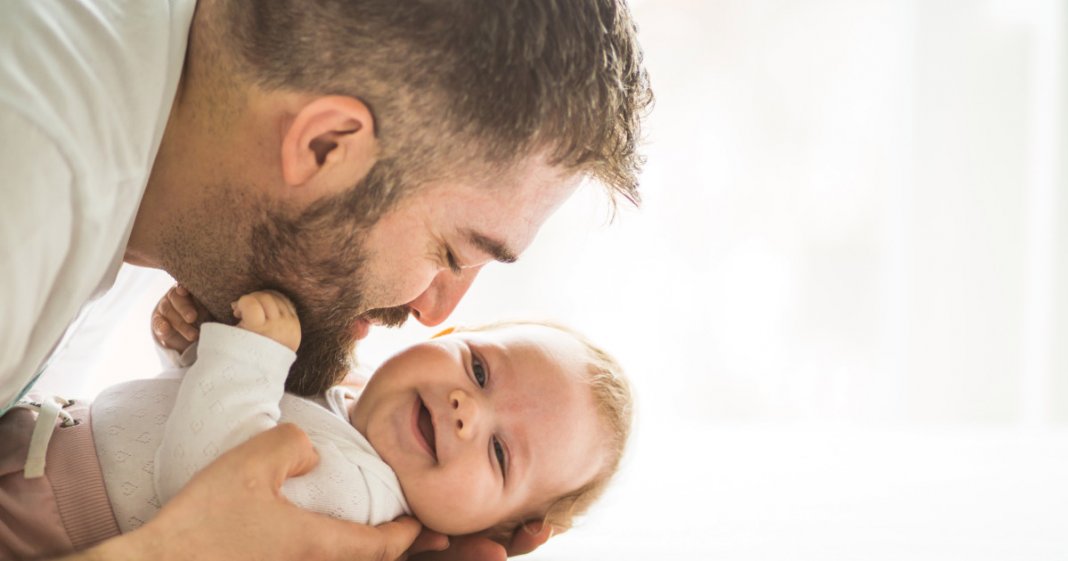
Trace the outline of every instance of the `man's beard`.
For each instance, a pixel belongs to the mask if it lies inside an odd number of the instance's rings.
[[[393,178],[380,161],[354,189],[317,202],[293,218],[273,211],[251,231],[250,277],[262,283],[261,288],[274,288],[289,296],[296,305],[302,328],[302,340],[286,383],[286,390],[299,395],[317,395],[343,380],[353,368],[357,318],[394,328],[404,323],[410,311],[407,306],[367,309],[366,294],[380,291],[382,287],[369,287],[366,268],[365,236],[384,213],[396,203],[397,189],[386,184]]]
[[[285,386],[288,391],[302,395],[316,395],[339,382],[351,371],[356,340],[355,322],[358,318],[389,326],[400,326],[410,313],[406,306],[369,310],[365,296],[381,291],[382,287],[368,286],[364,241],[370,229],[401,197],[400,180],[388,162],[379,161],[356,187],[315,203],[298,213],[272,208],[265,200],[256,200],[246,194],[252,189],[215,189],[215,199],[206,202],[197,213],[178,217],[176,225],[165,232],[164,267],[196,296],[219,321],[232,321],[228,304],[243,294],[262,289],[276,289],[292,299],[296,306],[302,329],[302,340]]]

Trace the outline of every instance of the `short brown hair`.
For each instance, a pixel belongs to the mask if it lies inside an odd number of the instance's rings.
[[[638,204],[637,175],[643,159],[636,152],[642,115],[652,99],[633,22],[623,0],[283,0],[260,1],[228,0],[223,32],[236,53],[236,70],[264,88],[350,96],[363,100],[373,111],[381,149],[379,160],[404,173],[408,186],[455,171],[461,165],[506,166],[534,153],[545,153],[550,163],[598,179],[612,193]]]
[[[557,330],[573,338],[581,344],[587,353],[585,379],[591,390],[603,430],[605,462],[600,471],[588,482],[560,496],[549,498],[543,511],[536,515],[542,517],[544,521],[559,530],[570,528],[575,518],[585,513],[604,492],[619,468],[631,430],[633,419],[633,398],[629,384],[618,361],[579,332],[554,322],[534,321],[504,321],[476,327],[457,327],[451,331],[459,333],[477,331],[485,331],[515,326],[534,325]],[[526,520],[503,521],[483,533],[506,546],[514,533]]]

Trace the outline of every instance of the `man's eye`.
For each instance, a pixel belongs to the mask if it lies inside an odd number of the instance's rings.
[[[481,360],[476,356],[472,354],[472,373],[477,384],[481,387],[485,387],[487,375],[486,375],[485,368]]]
[[[455,255],[451,249],[447,247],[445,249],[445,261],[447,266],[453,273],[458,275],[462,273],[462,270]]]
[[[495,437],[493,437],[492,442],[494,452],[503,477],[506,472],[506,461],[504,449],[499,440]]]

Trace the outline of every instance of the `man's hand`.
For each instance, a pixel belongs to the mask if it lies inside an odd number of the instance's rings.
[[[176,284],[160,300],[153,312],[151,322],[152,334],[157,344],[164,348],[174,350],[181,354],[199,337],[199,327],[203,322],[211,319],[211,315],[205,307],[183,286]]]
[[[202,471],[145,526],[69,559],[68,561],[153,559],[157,561],[251,559],[267,561],[393,561],[401,557],[419,534],[420,524],[407,516],[377,528],[343,521],[300,509],[281,496],[280,488],[285,479],[308,473],[319,459],[306,435],[294,425],[282,424],[253,438],[222,456]]]
[[[409,561],[504,561],[507,557],[521,555],[532,552],[546,542],[553,534],[553,529],[550,525],[539,522],[528,522],[525,526],[516,530],[507,548],[498,543],[487,538],[475,535],[453,537],[448,539],[448,549],[440,550],[445,537],[429,530],[424,529],[415,543],[412,553],[417,549],[425,551],[420,554],[412,554]]]

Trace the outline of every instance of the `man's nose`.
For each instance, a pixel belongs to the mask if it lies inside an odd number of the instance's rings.
[[[465,294],[480,270],[480,266],[464,269],[458,274],[446,269],[439,272],[434,278],[426,290],[407,305],[414,317],[426,326],[435,326],[445,321]]]
[[[481,413],[480,406],[475,398],[460,388],[449,393],[449,401],[452,414],[453,428],[460,440],[470,440],[475,438],[479,419]]]

